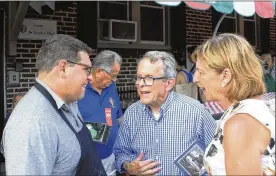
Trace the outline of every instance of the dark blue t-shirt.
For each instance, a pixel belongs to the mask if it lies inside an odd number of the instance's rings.
[[[100,94],[95,90],[94,90],[90,84],[89,82],[86,87],[85,94],[84,98],[79,101],[78,102],[78,107],[81,114],[85,122],[107,123],[106,118],[106,111],[111,111],[112,126],[110,131],[110,135],[106,144],[98,144],[97,142],[97,146],[101,159],[104,159],[108,157],[112,154],[112,150],[118,131],[119,126],[117,120],[118,117],[119,119],[122,115],[122,111],[120,106],[120,102],[116,87],[114,83],[113,83],[108,87],[102,90],[102,93]]]
[[[186,70],[182,69],[180,69],[180,73],[181,72],[187,76],[188,77],[188,81],[187,79],[188,83],[192,83],[193,81],[193,74],[195,73],[191,72],[187,72]]]

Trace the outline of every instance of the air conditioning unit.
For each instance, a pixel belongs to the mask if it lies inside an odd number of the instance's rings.
[[[137,22],[131,21],[118,20],[112,19],[108,19],[110,20],[101,20],[100,23],[101,34],[100,36],[101,40],[115,41],[130,42],[135,42],[137,39]]]

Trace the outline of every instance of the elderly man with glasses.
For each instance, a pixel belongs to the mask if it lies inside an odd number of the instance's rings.
[[[130,175],[179,175],[180,171],[173,163],[175,158],[184,152],[191,144],[199,139],[207,146],[212,139],[216,125],[214,120],[211,116],[198,101],[184,95],[179,94],[172,91],[175,84],[176,70],[176,62],[173,56],[166,52],[150,51],[145,54],[142,59],[138,61],[137,74],[134,79],[140,99],[141,100],[131,105],[124,113],[113,151],[116,158],[116,169],[122,173],[126,172]]]
[[[115,165],[114,167],[115,158],[112,153],[112,149],[117,135],[118,129],[118,120],[122,115],[122,111],[120,106],[120,102],[115,83],[122,63],[122,59],[117,53],[108,50],[104,50],[99,53],[93,60],[92,65],[93,68],[91,74],[92,78],[88,84],[87,84],[84,98],[78,102],[79,110],[90,131],[94,141],[97,143],[98,150],[103,164],[108,175],[115,172]]]

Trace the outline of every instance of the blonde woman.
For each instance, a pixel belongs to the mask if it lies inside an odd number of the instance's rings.
[[[207,41],[196,49],[192,56],[196,63],[196,72],[194,76],[194,81],[202,90],[207,101],[213,100],[218,101],[226,111],[220,121],[214,137],[212,141],[206,149],[204,159],[205,166],[210,175],[275,175],[275,118],[272,114],[268,106],[261,100],[260,96],[266,92],[262,77],[262,68],[251,46],[243,37],[233,34],[222,34]]]

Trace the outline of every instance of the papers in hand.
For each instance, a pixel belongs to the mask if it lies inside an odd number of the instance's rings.
[[[203,163],[203,159],[205,148],[204,144],[199,140],[197,140],[185,151],[174,160],[174,163],[180,170],[184,175],[208,175],[205,168]]]

